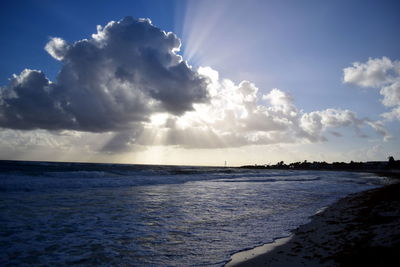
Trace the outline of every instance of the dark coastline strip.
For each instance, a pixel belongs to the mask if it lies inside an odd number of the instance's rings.
[[[268,252],[232,266],[400,266],[400,259],[398,255],[400,248],[400,183],[395,183],[387,186],[350,195],[338,201],[322,212],[313,216],[310,222],[296,229],[290,241]]]

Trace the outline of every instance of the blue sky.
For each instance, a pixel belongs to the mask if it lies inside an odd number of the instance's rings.
[[[390,153],[399,157],[399,120],[384,120],[381,115],[395,107],[381,104],[383,96],[378,92],[384,85],[373,88],[360,86],[363,81],[355,80],[344,81],[343,69],[353,66],[354,61],[367,64],[369,59],[381,59],[385,57],[396,63],[400,58],[398,29],[400,25],[400,3],[396,1],[187,1],[13,1],[5,0],[1,2],[0,19],[2,37],[0,41],[0,86],[6,86],[12,74],[19,74],[25,69],[41,70],[51,81],[55,81],[63,63],[54,59],[44,48],[52,37],[59,37],[70,43],[87,38],[96,32],[96,25],[106,26],[111,20],[118,21],[126,16],[151,19],[153,25],[161,30],[174,32],[182,43],[180,54],[195,69],[208,66],[219,73],[221,87],[222,79],[228,79],[238,86],[242,80],[248,80],[258,88],[257,104],[263,101],[261,95],[268,95],[272,88],[277,88],[291,97],[298,113],[304,114],[328,109],[349,110],[357,114],[357,120],[379,121],[392,136],[384,141],[367,122],[361,126],[352,126],[348,121],[337,127],[341,134],[332,136],[328,131],[320,141],[283,141],[243,143],[213,149],[201,147],[188,148],[187,144],[176,142],[171,144],[152,146],[147,143],[134,148],[129,152],[99,155],[94,148],[79,160],[86,161],[111,161],[132,162],[181,164],[180,158],[194,158],[183,164],[196,164],[195,160],[209,154],[224,154],[224,149],[246,151],[247,145],[259,151],[280,151],[282,160],[292,161],[302,157],[310,157],[317,151],[324,151],[327,160],[351,160],[354,151],[380,150],[368,157],[359,156],[359,160],[380,160]],[[64,142],[63,138],[45,128],[39,127],[35,130],[10,129],[4,126],[7,138],[17,143],[30,134],[48,140]],[[181,154],[176,160],[140,160],[151,157],[152,153]],[[50,148],[42,144],[35,149],[42,160],[54,154],[55,147]],[[241,160],[229,159],[236,164],[247,163],[262,163],[262,158],[251,157]],[[10,148],[4,145],[2,149],[2,159],[10,155]],[[21,159],[23,150],[11,152],[14,158]],[[361,127],[363,134],[355,133],[353,127]],[[81,144],[85,138],[69,141],[75,144]],[[276,152],[268,161],[280,160]],[[72,156],[60,158],[69,161],[76,153],[70,151]],[[211,164],[203,160],[197,164]],[[213,128],[217,133],[221,128]]]

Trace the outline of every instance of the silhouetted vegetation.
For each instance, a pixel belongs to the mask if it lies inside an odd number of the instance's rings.
[[[320,162],[316,161],[312,162],[309,162],[306,160],[302,162],[297,162],[286,164],[282,161],[281,161],[274,165],[249,165],[241,166],[241,168],[267,169],[282,169],[305,170],[332,170],[355,171],[378,172],[388,172],[392,171],[397,173],[400,172],[400,160],[395,160],[391,155],[387,161],[356,162],[352,161],[348,163],[344,162],[338,162],[328,163],[324,161]]]

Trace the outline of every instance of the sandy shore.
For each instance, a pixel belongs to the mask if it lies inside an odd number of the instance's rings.
[[[294,231],[291,238],[279,240],[271,244],[238,254],[233,256],[233,260],[229,262],[226,266],[400,266],[400,184],[395,184],[355,194],[340,200],[320,213],[313,216],[311,222],[301,226]]]

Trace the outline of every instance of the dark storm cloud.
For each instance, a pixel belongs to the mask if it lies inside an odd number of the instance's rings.
[[[68,44],[60,38],[52,38],[46,46],[46,51],[56,59],[62,61],[63,65],[55,83],[50,82],[41,71],[25,70],[19,75],[14,75],[9,84],[0,88],[0,126],[5,128],[30,130],[39,128],[51,130],[68,129],[96,132],[119,131],[137,126],[139,122],[147,121],[153,112],[167,112],[178,116],[193,109],[192,104],[207,101],[206,80],[191,69],[181,57],[175,53],[180,47],[180,40],[172,33],[167,33],[152,25],[150,20],[127,17],[120,21],[108,23],[104,28],[98,26],[97,33],[92,35],[92,38],[78,41],[72,44]]]

